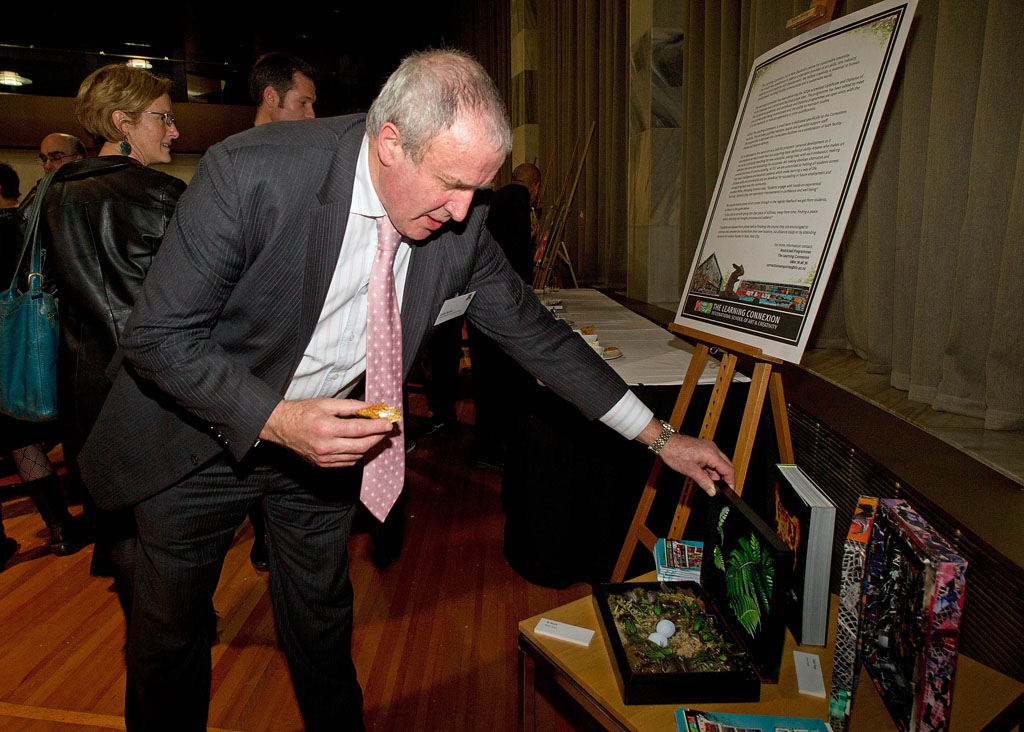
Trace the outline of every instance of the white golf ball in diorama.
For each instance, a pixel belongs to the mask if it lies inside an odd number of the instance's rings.
[[[648,636],[648,640],[657,645],[661,647],[666,647],[668,643],[668,639],[663,635],[657,632],[653,632]]]

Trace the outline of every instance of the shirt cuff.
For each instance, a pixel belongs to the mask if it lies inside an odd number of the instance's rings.
[[[654,416],[652,411],[631,392],[627,390],[621,399],[601,417],[600,421],[627,439],[635,439],[651,421]]]

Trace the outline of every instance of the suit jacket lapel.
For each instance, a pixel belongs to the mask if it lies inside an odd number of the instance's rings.
[[[407,378],[412,369],[421,342],[428,326],[432,325],[430,304],[436,288],[436,279],[439,273],[436,242],[429,245],[413,244],[404,289],[401,310],[403,353],[403,378]]]
[[[457,277],[454,251],[461,245],[451,229],[436,238],[413,245],[402,301],[401,314],[403,333],[403,374],[406,378],[411,371],[417,355],[436,319],[445,298],[461,292]]]
[[[310,225],[302,284],[302,301],[292,373],[300,361],[318,320],[339,258],[349,214],[357,159],[364,132],[362,125],[347,132],[342,138],[332,165],[317,195],[317,202],[310,212]]]

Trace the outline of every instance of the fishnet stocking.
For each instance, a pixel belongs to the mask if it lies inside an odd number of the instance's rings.
[[[11,454],[21,480],[26,483],[49,476],[54,473],[54,468],[41,443],[13,450]]]

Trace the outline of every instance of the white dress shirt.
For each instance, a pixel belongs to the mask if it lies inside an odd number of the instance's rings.
[[[340,254],[322,310],[309,343],[285,394],[285,400],[295,400],[320,397],[346,397],[365,374],[366,352],[365,339],[367,293],[370,271],[377,245],[376,219],[386,214],[370,178],[368,161],[369,141],[365,135],[358,157],[348,218]],[[398,300],[401,307],[412,247],[403,239],[397,251],[393,269]]]
[[[387,215],[369,177],[369,138],[364,136],[357,162],[349,214],[340,254],[322,310],[308,345],[285,394],[287,400],[347,396],[364,376],[366,360],[365,334],[367,293],[370,271],[377,244],[376,218]],[[600,420],[628,439],[633,439],[650,421],[653,413],[629,390]],[[393,269],[397,296],[401,307],[412,247],[403,238],[397,252]]]

